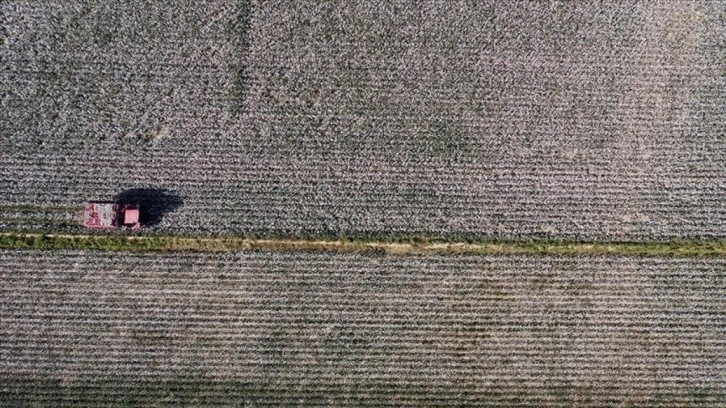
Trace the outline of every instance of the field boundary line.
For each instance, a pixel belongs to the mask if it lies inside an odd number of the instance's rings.
[[[350,253],[377,253],[395,255],[454,255],[458,254],[507,255],[590,256],[726,257],[726,240],[649,242],[580,242],[529,240],[466,242],[416,242],[408,243],[368,240],[339,240],[280,238],[254,238],[237,236],[217,237],[204,237],[165,235],[126,235],[110,234],[106,235],[2,232],[0,236],[0,249],[52,249],[144,252],[148,251],[167,252],[187,251],[202,252],[230,252],[260,250],[271,251],[316,251]]]

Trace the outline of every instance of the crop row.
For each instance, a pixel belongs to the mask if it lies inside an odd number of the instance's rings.
[[[103,399],[129,391],[144,404],[168,398],[230,399],[244,390],[253,403],[283,403],[288,396],[313,405],[318,397],[396,404],[421,400],[480,403],[496,395],[501,403],[571,404],[587,400],[589,405],[652,405],[661,401],[708,406],[723,398],[725,361],[724,260],[475,256],[378,256],[374,255],[254,252],[227,254],[126,254],[112,257],[107,253],[75,251],[4,251],[0,253],[0,285],[5,289],[0,304],[0,372],[6,385],[0,398],[22,398],[25,402],[57,397]]]

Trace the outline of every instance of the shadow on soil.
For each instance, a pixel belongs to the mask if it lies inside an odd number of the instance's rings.
[[[122,205],[131,204],[138,205],[140,210],[140,223],[147,227],[154,226],[160,223],[165,215],[178,209],[183,205],[183,201],[180,196],[164,189],[146,188],[137,188],[124,191],[115,197],[115,202]]]

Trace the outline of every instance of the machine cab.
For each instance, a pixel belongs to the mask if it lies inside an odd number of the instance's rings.
[[[123,205],[111,202],[89,202],[84,210],[83,219],[84,226],[96,229],[108,229],[129,228],[133,230],[137,230],[141,228],[140,219],[140,210],[138,205],[130,204]]]

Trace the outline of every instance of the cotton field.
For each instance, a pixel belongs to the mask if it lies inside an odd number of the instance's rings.
[[[570,406],[655,405],[667,400],[672,405],[718,406],[726,380],[723,260],[638,259],[447,256],[406,257],[303,253],[175,254],[126,254],[120,257],[96,252],[4,252],[0,252],[0,284],[5,293],[0,300],[0,374],[4,379],[0,399],[30,403],[88,401],[137,405],[199,405],[243,403],[254,405],[399,405],[438,404]]]
[[[611,2],[414,0],[302,1],[225,0],[187,1],[5,0],[0,7],[0,406],[700,406],[723,406],[726,399],[726,291],[722,240],[726,239],[725,5],[719,1]],[[96,241],[82,226],[81,212],[88,200],[115,200],[146,207],[147,228],[128,238],[102,232]],[[471,245],[467,256],[444,249],[463,241],[514,242],[534,255],[488,255]],[[576,242],[579,256],[549,256],[539,238]],[[614,255],[612,242],[654,246],[632,257]],[[412,235],[434,243],[428,251],[394,249]],[[272,237],[264,245],[240,244],[244,237]],[[295,241],[298,237],[337,238],[342,242]],[[230,235],[239,241],[233,250],[223,244]]]
[[[283,5],[273,2],[216,1],[203,3],[142,1],[128,3],[4,1],[3,39],[0,48],[3,95],[0,209],[13,206],[66,207],[71,218],[87,199],[106,199],[129,187],[155,187],[177,192],[186,203],[157,227],[163,231],[197,233],[332,233],[348,235],[379,232],[512,238],[519,237],[619,240],[723,237],[726,230],[726,144],[724,140],[723,7],[717,2],[600,5],[534,2],[515,7],[499,2],[298,2]],[[9,229],[17,224],[3,216],[0,225]]]

